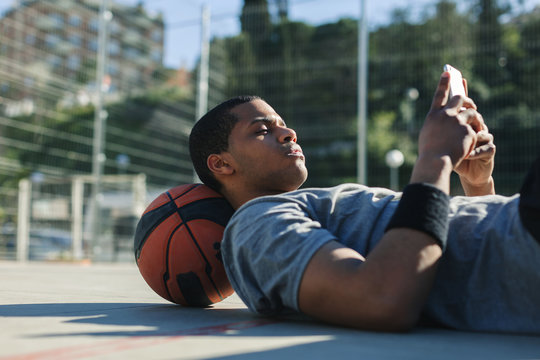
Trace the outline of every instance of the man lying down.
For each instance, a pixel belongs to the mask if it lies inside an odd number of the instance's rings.
[[[461,330],[490,331],[540,334],[540,159],[535,162],[519,194],[509,197],[495,195],[492,175],[495,151],[493,138],[471,98],[459,95],[448,99],[449,72],[441,74],[431,107],[419,136],[418,155],[409,184],[401,193],[354,184],[345,184],[331,188],[309,188],[298,190],[307,178],[305,159],[295,133],[268,103],[255,96],[234,97],[212,109],[195,124],[190,137],[190,152],[197,174],[205,184],[221,193],[236,210],[226,229],[222,245],[223,258],[228,277],[236,292],[252,311],[268,315],[297,311],[326,322],[368,330],[401,331],[409,329],[422,320]],[[449,197],[451,171],[458,172],[466,196]]]

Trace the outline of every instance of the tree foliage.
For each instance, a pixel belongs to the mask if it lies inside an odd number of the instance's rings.
[[[408,8],[395,9],[391,23],[371,29],[369,47],[368,106],[368,185],[387,186],[388,179],[384,156],[389,149],[398,148],[405,154],[406,162],[402,169],[401,185],[407,181],[416,153],[416,139],[444,64],[449,63],[460,69],[468,80],[469,90],[496,139],[498,150],[495,176],[500,193],[514,193],[534,153],[528,149],[538,143],[540,112],[540,84],[537,80],[540,72],[540,17],[539,13],[517,14],[508,3],[500,0],[473,0],[468,9],[461,10],[453,0],[440,0],[420,18],[413,19]],[[210,68],[210,106],[238,94],[256,94],[266,99],[297,132],[307,157],[310,176],[306,186],[326,186],[356,179],[357,83],[358,24],[355,18],[344,18],[331,23],[316,25],[291,20],[283,16],[272,22],[267,0],[245,0],[241,16],[241,34],[212,40]],[[59,151],[70,151],[69,160],[62,165],[66,173],[90,171],[91,144],[82,137],[91,138],[93,107],[85,107],[61,112],[48,124],[51,131],[41,131],[44,119],[34,116],[21,120],[25,127],[6,127],[4,132],[15,144],[19,140],[32,142],[34,148],[11,147],[6,157],[20,160],[27,169],[32,169]],[[176,93],[164,85],[142,95],[109,105],[109,125],[118,132],[135,132],[140,136],[167,136],[156,133],[151,120],[163,108],[171,109],[170,103],[185,103],[187,107],[194,108],[194,94]],[[114,130],[107,138],[107,157],[111,159],[124,148],[137,147],[136,142],[114,136]],[[134,156],[135,168],[152,167],[152,158]],[[164,148],[156,147],[145,151],[173,157]],[[106,171],[115,172],[114,164],[109,163]],[[78,75],[77,79],[85,83],[89,80]]]
[[[529,138],[538,131],[533,119],[538,119],[538,77],[540,62],[537,36],[540,24],[540,15],[516,15],[509,3],[498,0],[474,0],[468,9],[460,11],[455,0],[440,0],[419,19],[413,20],[408,8],[395,9],[391,23],[370,31],[368,100],[369,122],[369,184],[385,185],[384,154],[394,146],[403,150],[407,161],[401,172],[409,173],[414,162],[416,137],[430,105],[433,92],[444,64],[449,63],[461,69],[468,82],[470,94],[475,100],[493,132],[497,135],[499,148],[497,175],[504,180],[501,192],[515,192],[518,185],[515,178],[521,177],[526,167],[519,167],[519,176],[515,176],[516,167],[508,164],[514,156],[511,147],[520,147],[520,138]],[[229,81],[226,94],[233,96],[247,91],[261,95],[294,127],[307,154],[310,176],[307,185],[329,185],[355,179],[357,92],[357,52],[358,30],[356,20],[345,18],[335,22],[316,26],[285,20],[269,25],[264,19],[264,31],[259,30],[255,39],[250,25],[255,18],[268,19],[268,10],[262,5],[265,1],[246,1],[242,18],[242,34],[229,38]],[[246,11],[256,3],[264,8],[256,15]],[[511,121],[515,137],[504,136]],[[532,157],[520,155],[520,163],[529,163]]]

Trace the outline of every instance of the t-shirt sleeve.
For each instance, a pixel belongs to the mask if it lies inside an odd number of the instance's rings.
[[[323,245],[336,238],[324,228],[301,204],[290,201],[280,201],[279,197],[266,200],[262,198],[246,204],[237,211],[226,228],[222,245],[223,258],[228,277],[237,294],[252,311],[263,314],[271,314],[291,310],[298,310],[298,291],[303,274],[311,258]]]

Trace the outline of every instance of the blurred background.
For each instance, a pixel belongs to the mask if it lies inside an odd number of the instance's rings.
[[[305,186],[330,186],[350,181],[400,190],[407,182],[416,157],[416,140],[444,64],[449,63],[460,69],[468,80],[469,91],[495,138],[497,152],[494,176],[498,194],[515,194],[529,165],[538,153],[540,126],[540,0],[423,0],[419,1],[327,0],[154,0],[150,1],[108,0],[0,0],[0,259],[47,260],[133,261],[133,235],[138,218],[151,200],[170,187],[195,181],[186,143],[193,123],[209,108],[230,97],[241,94],[256,94],[266,99],[296,132],[306,155],[310,176]],[[457,181],[453,178],[453,194],[462,194]]]

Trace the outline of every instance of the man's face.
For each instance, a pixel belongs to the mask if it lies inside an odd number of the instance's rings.
[[[295,190],[304,183],[307,177],[307,170],[305,164],[305,158],[300,147],[297,143],[296,133],[291,129],[287,128],[284,122],[271,106],[262,100],[255,100],[235,107],[231,112],[237,116],[238,120],[229,137],[229,147],[226,154],[235,170],[235,187],[242,186],[246,192],[261,195],[280,193]]]

